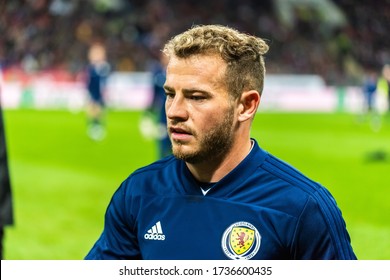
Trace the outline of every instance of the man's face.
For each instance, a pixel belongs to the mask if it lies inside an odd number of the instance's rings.
[[[172,150],[174,155],[178,158],[194,164],[208,161],[218,157],[227,152],[231,148],[233,140],[233,129],[235,121],[235,112],[233,103],[229,96],[223,79],[226,68],[226,64],[220,57],[212,55],[205,56],[201,55],[197,55],[186,59],[182,59],[175,57],[171,58],[167,67],[167,75],[166,82],[164,87],[167,95],[166,104],[166,110],[168,125],[168,131],[172,144]]]

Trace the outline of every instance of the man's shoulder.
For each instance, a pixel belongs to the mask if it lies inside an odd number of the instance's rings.
[[[296,189],[296,191],[300,191],[308,194],[312,194],[316,192],[323,187],[320,183],[310,178],[301,171],[289,163],[269,153],[261,166],[262,169],[269,174],[270,174],[272,179],[278,181],[282,181]]]
[[[174,165],[176,165],[178,160],[173,156],[171,155],[166,157],[165,157],[145,166],[142,167],[134,171],[131,175],[132,176],[149,176],[151,173],[164,171],[166,169],[175,168]]]
[[[261,167],[269,176],[269,183],[276,189],[280,189],[280,199],[283,199],[287,203],[289,200],[292,204],[301,201],[304,205],[307,201],[311,201],[316,204],[321,208],[327,208],[336,206],[336,202],[333,196],[325,186],[311,178],[310,178],[302,172],[288,163],[274,156],[269,154],[266,158]]]
[[[172,174],[176,174],[180,164],[177,159],[172,156],[169,156],[162,159],[140,168],[131,173],[124,181],[121,185],[120,189],[128,194],[146,194],[159,193],[167,190],[172,182]]]
[[[177,174],[180,167],[180,161],[173,156],[167,156],[150,164],[140,168],[131,173],[125,181],[126,184],[130,184],[135,183],[139,185],[143,183],[150,185],[163,184],[170,180],[173,174]]]
[[[257,175],[261,183],[258,187],[259,193],[273,194],[268,196],[267,201],[269,207],[287,213],[292,216],[298,217],[309,203],[322,210],[327,209],[326,211],[334,211],[336,206],[334,198],[327,188],[319,182],[309,177],[301,171],[287,162],[280,159],[270,154],[268,154],[263,162],[259,167]]]

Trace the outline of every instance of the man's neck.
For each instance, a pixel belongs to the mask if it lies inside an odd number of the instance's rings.
[[[197,180],[201,182],[217,182],[220,180],[233,170],[250,152],[253,145],[253,140],[248,140],[243,144],[239,144],[234,145],[230,151],[226,154],[219,157],[213,158],[208,160],[201,163],[193,164],[185,162],[190,171]]]

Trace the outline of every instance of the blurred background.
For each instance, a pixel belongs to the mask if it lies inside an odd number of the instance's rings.
[[[388,84],[382,84],[384,66],[390,63],[390,0],[217,0],[211,1],[145,0],[13,0],[0,2],[0,92],[5,124],[15,223],[5,229],[4,254],[6,259],[82,259],[102,231],[104,212],[112,193],[132,171],[159,158],[159,133],[150,133],[158,128],[156,109],[152,108],[157,84],[156,69],[160,62],[159,53],[166,40],[196,24],[222,24],[264,38],[271,47],[266,59],[267,74],[261,107],[254,123],[253,135],[267,150],[292,164],[312,178],[324,184],[334,195],[343,213],[358,259],[390,259],[390,155],[390,120],[388,110]],[[104,46],[110,68],[105,95],[107,105],[104,114],[105,135],[94,139],[88,138],[86,108],[88,100],[87,83],[88,51],[96,42]]]
[[[271,47],[267,60],[268,73],[320,74],[328,84],[344,83],[353,84],[359,83],[359,75],[365,67],[379,68],[390,59],[388,34],[389,28],[389,0],[364,0],[360,1],[346,0],[264,0],[260,1],[242,0],[190,1],[158,0],[92,0],[88,1],[64,0],[1,1],[1,45],[0,56],[5,67],[19,67],[25,71],[62,70],[74,75],[83,70],[86,62],[86,53],[90,43],[97,40],[103,41],[109,51],[109,59],[117,71],[145,71],[153,58],[167,39],[195,24],[217,23],[231,26],[269,40]]]

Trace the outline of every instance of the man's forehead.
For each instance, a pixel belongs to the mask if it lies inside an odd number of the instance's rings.
[[[201,64],[205,62],[206,61],[213,61],[222,65],[226,65],[225,61],[222,58],[219,54],[215,53],[204,53],[200,54],[194,54],[186,57],[172,56],[169,57],[168,64],[181,63],[194,63]]]
[[[225,76],[226,64],[221,57],[214,55],[195,55],[187,58],[172,57],[169,62],[167,68],[167,74],[165,86],[173,89],[177,87],[199,88],[203,88],[208,91],[221,90],[226,91]]]
[[[204,55],[196,54],[186,58],[182,58],[175,56],[170,58],[167,67],[167,76],[171,74],[184,75],[188,74],[193,75],[200,75],[198,76],[207,75],[212,75],[217,78],[223,76],[225,72],[227,65],[221,57],[217,55]]]

